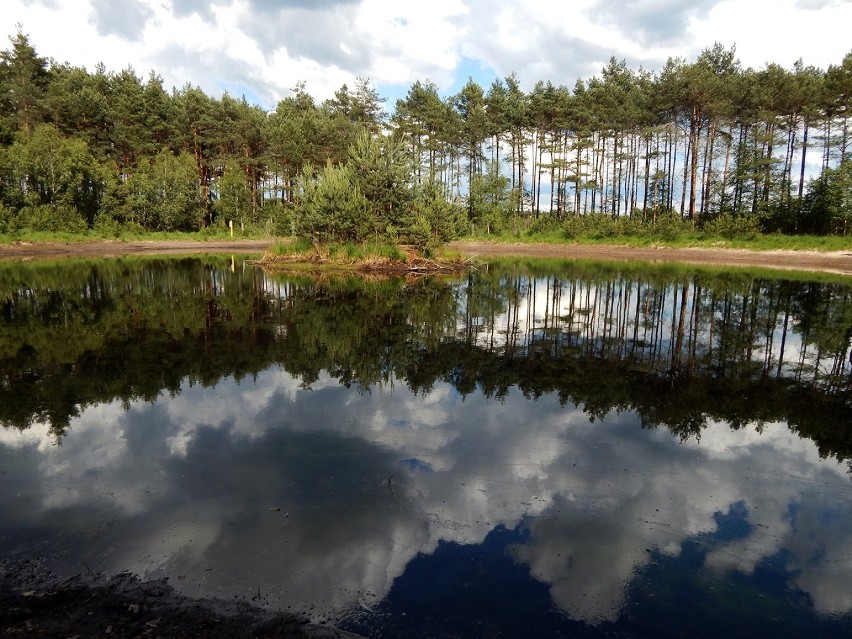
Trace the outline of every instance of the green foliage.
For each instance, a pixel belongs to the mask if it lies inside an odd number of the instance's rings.
[[[30,44],[28,36],[19,31],[9,39],[11,48],[0,52],[0,85],[3,90],[0,99],[0,142],[10,139],[16,131],[31,132],[42,121],[46,111],[45,94],[51,79],[51,75],[47,60],[37,55],[35,48]]]
[[[429,181],[412,187],[412,167],[401,139],[387,136],[374,136],[363,130],[349,150],[349,163],[344,166],[327,165],[315,179],[311,167],[304,168],[300,182],[300,191],[293,217],[296,236],[320,242],[362,242],[369,239],[408,243],[421,248],[434,247],[457,236],[459,210],[447,201],[439,184]]]
[[[673,241],[679,238],[691,236],[694,230],[692,223],[673,212],[670,211],[659,215],[654,219],[644,222],[644,226],[649,226],[650,230],[648,234],[651,238],[663,241]],[[640,219],[635,218],[638,224]]]
[[[295,235],[295,230],[294,207],[280,200],[264,201],[259,213],[259,224],[264,235],[269,236],[290,236]]]
[[[504,228],[508,220],[510,205],[509,179],[499,174],[496,166],[492,166],[485,172],[481,174],[475,174],[472,178],[468,200],[468,213],[472,231],[483,230],[485,234],[498,233]]]
[[[377,238],[391,225],[397,228],[408,228],[414,223],[410,206],[412,199],[411,185],[413,172],[411,162],[401,138],[394,136],[372,135],[366,130],[362,130],[348,150],[348,165],[351,169],[352,182],[368,203],[371,231]]]
[[[307,252],[313,249],[313,245],[309,238],[297,238],[291,242],[282,242],[280,241],[273,244],[268,250],[269,254],[282,256],[283,255],[298,254]]]
[[[52,226],[42,207],[47,207],[56,211],[73,212],[72,220],[86,215],[86,222],[91,222],[99,208],[99,201],[104,189],[101,167],[94,159],[83,141],[63,137],[53,125],[39,124],[29,133],[21,133],[16,141],[7,149],[2,164],[13,182],[24,186],[19,194],[9,194],[7,203],[20,208],[20,222],[24,228],[40,228],[46,230],[45,225]],[[28,220],[28,214],[37,212],[38,219],[33,218],[32,225]]]
[[[181,153],[177,156],[168,149],[164,149],[150,161],[142,163],[126,183],[126,221],[148,230],[161,230],[166,231],[199,229],[202,224],[204,212],[203,203],[198,185],[195,162],[189,154]]]
[[[113,74],[100,64],[94,72],[41,58],[25,34],[18,32],[0,54],[0,201],[5,207],[3,226],[21,230],[52,227],[55,211],[73,211],[72,228],[81,216],[86,226],[114,234],[116,225],[136,231],[209,228],[222,233],[231,219],[243,233],[290,234],[319,222],[300,223],[295,200],[306,203],[302,166],[347,166],[351,183],[368,204],[367,230],[347,227],[344,233],[432,246],[463,231],[486,236],[524,232],[557,237],[563,224],[570,238],[611,241],[632,235],[636,241],[673,241],[693,231],[656,215],[664,209],[705,226],[705,232],[733,242],[752,235],[755,219],[765,232],[847,234],[850,230],[848,160],[852,54],[824,71],[798,63],[789,71],[773,63],[758,71],[742,68],[734,51],[716,43],[691,62],[671,58],[659,74],[631,68],[612,57],[597,76],[575,82],[573,90],[542,79],[526,94],[514,74],[494,81],[487,92],[470,78],[456,95],[441,98],[433,82],[415,82],[388,122],[378,92],[362,77],[319,105],[301,83],[270,113],[226,94],[214,99],[192,84],[169,92],[155,71],[142,78],[129,68]],[[805,170],[820,147],[826,171],[805,190]],[[171,162],[164,151],[176,158],[173,180],[163,180],[161,170]],[[465,201],[467,218],[462,229],[456,204]]]
[[[234,221],[236,226],[242,226],[248,222],[253,211],[252,195],[246,180],[245,171],[234,161],[228,161],[223,168],[221,177],[217,180],[216,187],[218,194],[218,201],[213,205],[219,219]]]
[[[677,215],[668,213],[659,215],[655,219],[651,218],[644,220],[639,216],[614,218],[607,214],[593,214],[582,216],[572,216],[565,218],[561,224],[565,238],[576,240],[611,240],[632,238],[639,241],[652,242],[656,241],[671,242],[693,234],[692,224]],[[551,226],[554,222],[545,222]]]
[[[757,237],[760,232],[760,223],[754,217],[739,216],[735,216],[729,213],[724,213],[705,222],[702,229],[706,235],[711,237],[715,236],[727,239],[732,239],[751,240]]]
[[[799,226],[802,231],[821,234],[833,233],[843,235],[852,234],[852,158],[835,169],[826,169],[821,176],[812,182],[808,193],[803,201],[799,218]]]
[[[62,204],[35,204],[33,205],[26,205],[18,212],[18,219],[27,226],[18,226],[18,228],[26,228],[36,231],[64,232],[79,233],[85,231],[87,227],[86,223],[76,209]]]
[[[464,214],[461,208],[448,201],[444,196],[441,186],[437,182],[427,181],[416,186],[413,195],[410,206],[413,223],[399,230],[399,237],[403,242],[414,245],[420,248],[434,248],[459,236],[462,232]]]
[[[392,244],[369,242],[355,244],[351,243],[347,243],[343,245],[337,244],[333,244],[328,247],[329,253],[333,258],[342,255],[350,262],[367,262],[371,260],[381,260],[385,259],[403,262],[406,260],[406,256],[396,245]]]
[[[309,167],[304,170],[300,179],[300,193],[294,210],[295,232],[297,237],[321,243],[340,242],[361,242],[371,234],[372,227],[368,201],[361,193],[354,180],[348,167],[328,164],[315,179],[311,175],[312,171]]]
[[[14,232],[16,230],[13,225],[9,224],[13,221],[13,215],[11,210],[0,201],[0,234],[6,234]]]

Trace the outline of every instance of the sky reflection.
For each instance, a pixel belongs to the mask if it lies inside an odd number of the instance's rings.
[[[550,394],[533,401],[513,390],[499,401],[474,392],[462,398],[449,384],[437,383],[429,394],[414,394],[403,384],[388,384],[366,392],[344,387],[325,373],[308,388],[275,366],[250,379],[227,378],[210,387],[185,385],[177,395],[162,394],[155,402],[111,403],[84,409],[58,447],[45,427],[0,430],[0,459],[4,489],[0,495],[0,549],[8,557],[45,555],[64,570],[78,572],[82,565],[109,572],[128,570],[150,577],[168,576],[175,587],[191,595],[250,598],[261,593],[261,603],[304,610],[316,618],[339,619],[376,608],[414,561],[434,555],[439,547],[480,545],[497,530],[516,531],[504,552],[547,588],[553,604],[570,618],[591,624],[614,623],[625,614],[638,577],[701,546],[701,572],[712,582],[781,565],[773,574],[788,589],[803,591],[818,614],[846,615],[852,610],[852,488],[846,464],[820,458],[815,445],[778,423],[732,431],[725,423],[711,423],[699,439],[680,441],[665,429],[643,429],[634,412],[611,413],[596,421]]]

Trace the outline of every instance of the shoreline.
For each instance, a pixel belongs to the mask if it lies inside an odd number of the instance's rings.
[[[852,250],[827,252],[781,250],[757,251],[745,249],[707,248],[632,247],[611,245],[558,244],[502,244],[477,241],[453,241],[444,246],[448,249],[473,257],[528,257],[619,261],[643,261],[655,263],[676,263],[721,266],[756,267],[784,270],[812,271],[852,276]],[[0,245],[0,262],[72,258],[105,258],[135,255],[186,255],[202,253],[263,253],[274,240],[217,240],[207,241],[175,240],[145,240],[133,241],[107,240],[72,242],[20,242]]]

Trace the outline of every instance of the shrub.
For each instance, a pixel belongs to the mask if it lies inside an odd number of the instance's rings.
[[[101,210],[96,216],[94,222],[94,230],[101,235],[106,236],[119,237],[122,229],[121,225],[113,216]]]
[[[564,228],[568,218],[561,220],[552,214],[545,213],[540,215],[532,220],[527,229],[527,234],[548,234]]]
[[[566,239],[577,239],[582,235],[584,227],[583,222],[583,218],[580,216],[572,216],[565,219],[562,224],[563,234]]]
[[[294,226],[297,236],[324,243],[335,242],[360,242],[367,238],[371,230],[371,221],[367,201],[354,185],[348,168],[328,164],[316,180],[312,179],[307,171],[300,177],[301,193],[294,212],[296,217]]]
[[[17,230],[15,222],[16,218],[12,210],[5,206],[0,201],[0,233],[10,233]]]
[[[25,228],[37,231],[80,233],[87,230],[86,222],[77,210],[65,205],[38,204],[26,206],[19,212],[19,218],[26,221]]]
[[[724,213],[710,220],[705,223],[703,229],[704,233],[709,236],[716,236],[731,240],[736,239],[750,240],[756,237],[760,232],[760,225],[757,219],[751,217],[741,216],[735,216],[728,213]]]
[[[673,212],[669,212],[657,216],[656,221],[649,222],[650,234],[651,237],[662,241],[673,241],[679,237],[692,231],[692,223]]]
[[[618,224],[609,214],[603,213],[595,213],[584,217],[585,230],[585,234],[592,239],[606,239],[619,235]]]

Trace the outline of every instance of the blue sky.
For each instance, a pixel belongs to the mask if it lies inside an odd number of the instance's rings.
[[[131,66],[143,78],[153,69],[162,76],[167,87],[195,84],[214,96],[227,91],[270,109],[300,80],[317,99],[325,99],[344,83],[352,87],[357,77],[368,78],[391,107],[416,80],[433,80],[442,95],[454,94],[470,76],[485,87],[514,71],[527,91],[538,79],[568,86],[597,74],[612,55],[633,67],[659,71],[670,56],[690,60],[717,41],[735,48],[743,65],[758,68],[773,62],[790,69],[797,58],[820,68],[839,63],[852,48],[847,26],[852,23],[852,0],[571,0],[432,0],[425,2],[377,0],[72,0],[3,0],[0,28],[10,37],[20,25],[42,55],[92,70],[99,61],[114,72]]]

